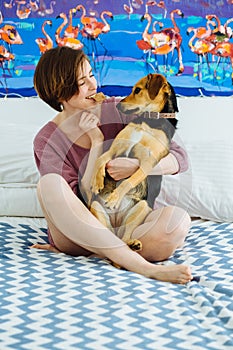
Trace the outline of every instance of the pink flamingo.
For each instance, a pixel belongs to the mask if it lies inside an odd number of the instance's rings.
[[[132,7],[136,9],[140,9],[143,4],[143,0],[132,0]]]
[[[141,17],[141,21],[144,21],[146,19],[148,23],[143,32],[142,36],[143,40],[144,40],[150,43],[151,44],[150,42],[153,36],[153,34],[151,33],[149,33],[150,25],[151,27],[152,18],[148,11],[148,7],[157,5],[156,1],[147,1],[145,6],[146,10],[145,14]],[[151,45],[152,47],[154,46],[152,45]]]
[[[86,18],[84,27],[81,31],[82,35],[86,38],[88,39],[88,49],[89,53],[92,57],[92,60],[94,64],[94,68],[96,69],[96,56],[98,60],[98,52],[96,42],[96,40],[98,40],[104,50],[104,59],[107,54],[108,51],[102,42],[100,38],[100,34],[105,34],[109,32],[110,30],[110,26],[105,17],[106,16],[113,20],[113,16],[112,12],[104,10],[103,12],[102,10],[100,17],[102,21],[97,21],[97,19],[93,20],[93,18],[92,17],[90,22],[90,18],[84,16],[85,20]],[[84,21],[83,19],[82,24]]]
[[[87,17],[86,14],[86,9],[83,5],[79,5],[76,7],[77,11],[81,11],[82,9],[82,13],[80,21],[81,21],[81,22],[84,26],[85,27],[87,25],[91,25],[96,22],[97,22],[97,19],[94,17]]]
[[[45,38],[38,38],[34,41],[38,44],[39,48],[41,54],[45,53],[45,52],[53,47],[53,41],[50,36],[49,36],[45,30],[45,26],[47,25],[52,26],[52,22],[51,20],[47,20],[43,22],[42,27],[42,33],[44,34]]]
[[[167,13],[167,9],[164,1],[159,1],[159,3],[156,3],[156,6],[160,8],[164,9],[164,16],[162,17],[166,18]]]
[[[204,39],[199,39],[197,35],[200,35],[199,30],[199,28],[190,27],[187,29],[187,33],[189,36],[189,33],[193,31],[194,33],[190,40],[189,39],[188,45],[193,53],[195,53],[198,57],[198,74],[199,80],[203,80],[202,79],[201,65],[203,64],[203,58],[205,58],[209,68],[208,55],[215,46],[213,43]],[[199,40],[195,40],[196,39],[197,39]]]
[[[62,18],[63,20],[63,21],[59,27],[57,29],[55,33],[55,39],[58,46],[66,46],[70,47],[74,49],[79,49],[83,48],[83,44],[79,40],[75,38],[67,37],[63,36],[63,37],[60,36],[61,32],[66,25],[67,25],[68,21],[67,17],[65,13],[61,13],[55,18]]]
[[[233,31],[231,27],[229,27],[229,25],[232,21],[233,23],[233,18],[230,18],[227,20],[226,21],[223,27],[224,27],[225,35],[230,39],[233,35]]]
[[[0,39],[1,39],[6,42],[9,46],[10,47],[15,44],[23,44],[23,42],[18,32],[14,26],[6,24],[2,27],[0,27]],[[0,23],[1,25],[3,21],[3,17],[1,11],[0,12]]]
[[[163,34],[164,35],[165,43],[159,46],[159,48],[155,47],[154,53],[159,54],[167,54],[174,51],[175,48],[177,51],[179,63],[178,75],[183,73],[184,69],[182,56],[181,49],[182,37],[180,33],[179,27],[178,27],[174,18],[175,13],[183,18],[183,13],[180,9],[176,9],[170,12],[170,14],[171,20],[173,24],[173,27],[163,29],[157,34],[155,35],[159,35]],[[152,39],[154,40],[158,39],[156,37]],[[159,38],[158,41],[161,42],[161,38]]]
[[[209,26],[212,25],[214,29],[215,25],[216,27],[216,23],[213,21],[209,19],[208,20],[206,24],[206,27],[203,27],[203,26],[195,28],[195,32],[196,38],[201,39],[205,39],[209,37],[212,33],[213,29]],[[190,32],[189,29],[188,32]],[[189,27],[192,28],[194,27]]]
[[[15,55],[10,52],[2,45],[0,47],[0,61],[2,64],[5,60],[6,61],[14,60],[15,56]]]
[[[5,68],[4,66],[5,62],[9,62],[14,60],[15,59],[15,55],[10,52],[2,45],[0,47],[0,65],[3,71],[4,72],[5,72]],[[10,74],[10,71],[8,67],[7,68],[7,69]],[[1,80],[0,82],[1,84]]]
[[[211,34],[208,38],[208,40],[212,41],[214,43],[225,41],[228,41],[229,39],[227,35],[226,34],[224,26],[222,25],[218,16],[216,15],[207,15],[206,18],[207,20],[211,20],[212,22],[213,18],[216,22],[215,29],[213,29]]]
[[[130,19],[130,15],[133,14],[134,11],[131,3],[131,0],[128,0],[128,4],[130,5],[125,4],[123,5],[124,11],[128,14],[128,18]]]
[[[68,25],[65,29],[64,32],[64,36],[67,37],[73,38],[77,38],[79,33],[79,26],[74,26],[72,25],[73,17],[73,13],[74,15],[77,11],[77,9],[75,8],[73,8],[69,10],[69,21]]]
[[[232,70],[231,77],[232,83],[233,85],[233,43],[227,42],[219,42],[221,43],[217,43],[214,48],[210,51],[210,53],[216,56],[218,56],[218,60],[217,65],[218,67],[221,58],[229,58],[231,62]],[[217,67],[215,70],[215,76],[216,74]]]
[[[48,15],[52,15],[54,12],[54,6],[56,5],[56,1],[51,1],[49,6],[50,7],[45,9],[45,14]]]
[[[48,9],[47,7],[44,0],[39,0],[39,4],[37,14],[42,17],[46,16],[44,15],[49,15],[53,14],[54,10],[54,6],[56,3],[56,1],[50,1],[50,6]]]
[[[149,30],[151,26],[152,19],[151,15],[147,12],[141,17],[141,21],[147,20],[147,24],[143,31],[142,36],[143,40],[149,43],[150,43],[152,37],[152,33],[149,33]]]
[[[108,11],[102,11],[100,17],[102,21],[103,22],[97,22],[99,21],[94,22],[89,28],[84,29],[88,36],[92,39],[96,39],[101,34],[105,34],[109,32],[110,30],[110,26],[104,16],[106,15],[113,19],[113,15],[112,12]]]
[[[13,7],[13,1],[15,0],[10,0],[10,2],[8,3],[4,1],[4,7],[10,9]]]
[[[16,0],[17,6],[16,14],[18,18],[23,19],[24,19],[28,18],[31,12],[31,8],[29,8],[25,6],[26,2],[27,1],[22,0],[20,1]]]
[[[30,7],[32,11],[33,12],[34,12],[38,11],[39,7],[37,1],[38,0],[32,1],[34,0],[30,0],[29,3]]]

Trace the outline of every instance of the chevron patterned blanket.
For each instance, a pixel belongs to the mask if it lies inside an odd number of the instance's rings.
[[[45,228],[34,221],[13,222],[9,219],[0,219],[0,348],[4,350],[19,350],[28,349],[37,350],[52,349],[79,350],[91,349],[100,350],[116,349],[129,350],[161,350],[214,349],[218,350],[233,349],[233,224],[198,221],[192,225],[184,247],[176,252],[165,264],[183,263],[191,265],[195,280],[183,286],[148,279],[127,271],[115,269],[107,261],[95,258],[74,257],[28,248],[32,244],[38,242],[46,242]]]

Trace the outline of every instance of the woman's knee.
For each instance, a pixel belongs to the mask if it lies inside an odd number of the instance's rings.
[[[179,207],[173,206],[171,206],[166,208],[167,226],[166,230],[168,234],[171,233],[180,233],[178,234],[185,237],[187,234],[190,228],[191,223],[191,219],[188,213],[183,209]]]
[[[58,184],[60,184],[65,181],[61,175],[54,173],[48,173],[50,174],[43,175],[39,180],[36,188],[43,189],[45,188],[47,190],[50,188],[52,188]]]
[[[50,173],[50,174],[43,175],[40,179],[37,185],[37,193],[40,203],[44,204],[48,202],[49,203],[54,201],[59,202],[59,200],[62,200],[62,195],[64,187],[67,187],[68,185],[64,179],[63,177],[58,174],[54,173]]]

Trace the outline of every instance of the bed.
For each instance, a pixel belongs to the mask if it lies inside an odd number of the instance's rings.
[[[116,269],[105,260],[96,258],[74,257],[29,248],[34,242],[47,243],[46,224],[36,197],[36,184],[39,177],[33,161],[32,140],[35,134],[43,124],[53,116],[54,112],[37,98],[12,98],[0,100],[0,146],[0,305],[0,348],[4,350],[34,349],[38,350],[51,349],[99,349],[146,350],[211,349],[224,350],[233,348],[233,200],[232,124],[233,98],[224,97],[202,98],[198,97],[180,98],[178,100],[180,110],[177,138],[188,150],[190,161],[190,169],[184,174],[163,177],[162,192],[156,201],[158,206],[174,203],[188,210],[192,218],[192,225],[184,246],[162,264],[189,264],[193,270],[194,280],[184,286],[152,280],[128,271]]]

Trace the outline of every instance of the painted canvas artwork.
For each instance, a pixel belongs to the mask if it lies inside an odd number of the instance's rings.
[[[47,50],[53,47],[66,45],[78,49],[82,48],[89,57],[93,70],[98,82],[99,89],[109,95],[123,95],[127,94],[136,81],[146,74],[156,72],[164,74],[175,88],[176,93],[184,96],[199,95],[215,96],[216,95],[229,96],[233,94],[233,0],[175,0],[155,1],[133,0],[2,0],[0,6],[0,97],[11,95],[18,96],[36,96],[33,86],[33,76],[35,68],[41,55]]]

